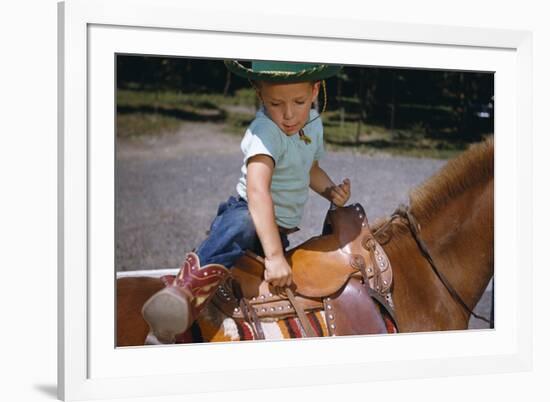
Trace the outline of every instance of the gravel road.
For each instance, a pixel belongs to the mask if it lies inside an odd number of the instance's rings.
[[[116,182],[116,267],[118,271],[178,267],[186,252],[196,247],[202,241],[219,204],[235,193],[235,186],[239,177],[242,158],[240,147],[240,138],[224,134],[222,125],[211,123],[185,123],[176,134],[117,141]],[[408,200],[408,191],[436,172],[446,161],[380,155],[372,156],[348,152],[328,152],[320,164],[336,183],[347,177],[351,180],[351,203],[358,202],[365,208],[370,221],[391,214],[398,204]],[[299,232],[288,236],[292,247],[319,233],[328,207],[328,202],[312,192]],[[486,293],[476,310],[488,316],[490,309],[490,291]],[[473,318],[470,328],[487,328],[486,324]]]

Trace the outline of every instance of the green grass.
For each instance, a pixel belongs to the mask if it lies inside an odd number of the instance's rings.
[[[176,132],[183,122],[176,118],[160,115],[141,113],[132,113],[130,114],[125,114],[117,115],[116,122],[116,129],[117,137],[122,138],[128,138],[149,135],[170,134]]]
[[[254,117],[256,94],[252,88],[246,88],[236,92],[234,96],[224,96],[220,94],[195,94],[170,91],[159,92],[130,90],[117,90],[117,136],[124,138],[146,135],[169,134],[177,131],[181,124],[187,121],[212,121],[223,123],[225,133],[237,136],[242,136],[247,126]],[[452,158],[465,149],[468,145],[458,140],[453,140],[453,131],[441,132],[439,136],[427,136],[427,130],[421,122],[414,122],[406,129],[397,129],[392,131],[380,124],[361,124],[360,135],[357,137],[358,121],[357,113],[346,112],[345,120],[341,123],[339,112],[329,110],[323,114],[325,144],[326,149],[336,151],[352,149],[357,152],[370,154],[383,153],[395,155],[444,159]],[[352,98],[345,100],[352,103]]]
[[[343,122],[338,121],[339,112],[327,112],[324,121],[324,132],[326,149],[336,151],[352,149],[357,152],[368,154],[386,153],[392,155],[415,157],[423,157],[441,159],[448,159],[456,156],[467,148],[467,143],[452,140],[452,133],[448,134],[443,140],[429,138],[426,133],[426,129],[421,122],[415,123],[408,129],[397,129],[393,131],[381,125],[361,123],[359,136],[357,136],[358,122],[347,120]],[[348,119],[353,119],[354,115],[346,114]]]
[[[235,96],[223,96],[223,94],[206,94],[184,93],[169,91],[159,92],[149,91],[117,90],[117,105],[122,106],[133,106],[133,107],[157,105],[159,107],[181,108],[202,109],[211,109],[216,110],[223,106],[232,105],[254,105],[255,97],[254,89],[243,89],[236,92]]]
[[[224,132],[233,135],[238,136],[242,136],[250,123],[254,117],[254,114],[238,113],[229,113],[227,118]]]
[[[123,90],[117,90],[117,137],[126,138],[147,135],[168,134],[177,131],[180,125],[186,121],[218,121],[222,120],[227,123],[229,127],[228,131],[242,135],[242,129],[245,119],[248,123],[254,116],[243,114],[226,112],[225,107],[238,106],[253,106],[255,101],[255,92],[251,89],[244,89],[236,92],[235,96],[227,97],[220,94],[200,94],[180,93],[172,91],[157,92],[151,91]]]

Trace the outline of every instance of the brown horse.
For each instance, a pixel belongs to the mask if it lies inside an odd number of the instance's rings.
[[[435,175],[410,193],[410,212],[416,219],[421,236],[438,268],[471,311],[477,304],[493,275],[494,248],[493,221],[493,174],[494,146],[492,138],[484,142],[473,146],[466,152],[452,160]],[[433,271],[427,259],[423,256],[404,219],[400,218],[387,224],[388,220],[376,222],[372,229],[383,246],[392,264],[394,272],[393,298],[401,332],[410,332],[467,329],[469,314],[451,295]]]
[[[411,192],[409,211],[416,220],[416,226],[439,271],[448,281],[470,310],[477,304],[493,274],[493,170],[494,150],[493,139],[474,145],[470,149],[451,161],[429,180]],[[413,237],[408,223],[401,215],[378,221],[372,226],[372,230],[391,261],[393,269],[393,299],[400,332],[412,332],[468,329],[469,314],[454,298],[435,273]],[[136,277],[117,279],[117,346],[143,345],[149,328],[141,315],[141,307],[150,296],[164,286],[159,278]],[[204,312],[181,342],[208,341],[222,341],[252,339],[250,328],[225,316],[211,304]],[[276,323],[262,323],[267,338],[300,337],[292,318]],[[310,319],[320,336],[327,335],[323,312],[311,314]]]

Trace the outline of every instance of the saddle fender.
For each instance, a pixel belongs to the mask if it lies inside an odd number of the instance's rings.
[[[332,335],[382,334],[388,333],[385,323],[377,306],[369,294],[367,286],[364,285],[359,278],[351,277],[345,287],[344,287],[332,297],[328,297],[324,299],[324,309],[329,332]]]

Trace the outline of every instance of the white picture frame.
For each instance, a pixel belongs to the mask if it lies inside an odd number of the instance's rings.
[[[298,15],[285,17],[285,25],[277,23],[276,15],[254,12],[217,15],[198,5],[188,9],[183,2],[166,0],[158,1],[70,0],[59,4],[59,142],[59,326],[58,393],[63,400],[160,396],[211,391],[356,382],[482,373],[497,373],[529,370],[532,364],[531,268],[531,157],[532,33],[519,31],[374,22],[366,20],[328,20]],[[114,273],[112,212],[112,184],[99,184],[113,176],[114,123],[113,90],[114,54],[118,52],[150,54],[248,58],[285,58],[377,65],[495,71],[495,153],[495,267],[499,280],[495,283],[496,330],[401,335],[394,337],[354,337],[284,342],[253,342],[234,345],[195,345],[191,348],[175,347],[115,349],[113,329],[114,316]],[[243,354],[263,357],[250,362],[240,358]],[[187,361],[185,367],[156,362]],[[186,44],[201,43],[191,55]],[[352,351],[367,347],[371,353],[364,355]],[[231,362],[226,368],[213,364],[219,360]],[[228,47],[223,38],[241,46]],[[369,59],[362,55],[356,50],[368,50]],[[499,236],[506,224],[507,236]],[[96,220],[100,213],[108,218]],[[502,250],[509,252],[504,260]]]

